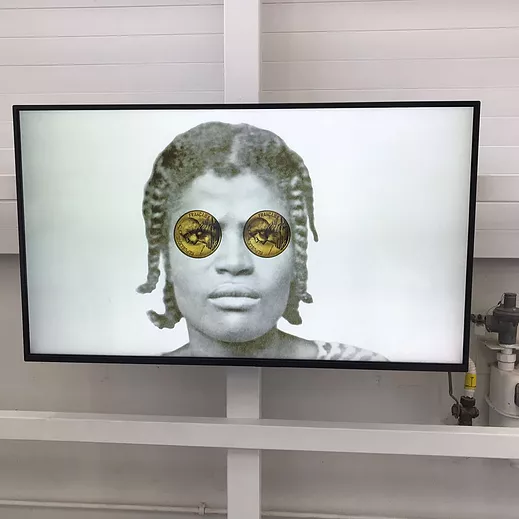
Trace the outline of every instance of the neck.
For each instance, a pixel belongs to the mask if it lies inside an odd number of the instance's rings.
[[[254,340],[245,342],[231,342],[219,341],[207,336],[197,329],[188,324],[189,342],[189,348],[194,356],[229,357],[241,357],[268,356],[269,352],[277,352],[282,346],[284,333],[274,328],[262,336]]]

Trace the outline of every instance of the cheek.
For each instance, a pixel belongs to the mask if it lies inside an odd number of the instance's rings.
[[[168,280],[172,282],[177,292],[188,292],[196,290],[196,282],[202,269],[201,263],[204,259],[196,259],[190,258],[182,253],[175,247],[170,249],[170,267],[167,273],[166,273]]]
[[[292,249],[288,249],[275,258],[261,258],[255,257],[255,269],[259,278],[261,279],[261,284],[265,287],[269,287],[273,293],[283,292],[289,289],[291,283],[294,278],[294,265]]]
[[[291,282],[295,278],[294,267],[294,252],[293,245],[289,244],[288,248],[284,252],[280,254],[278,258],[273,258],[279,260],[279,265],[277,265],[277,269],[278,275],[284,278],[289,278]]]
[[[178,251],[170,251],[170,260],[171,266],[166,275],[169,281],[174,285],[176,301],[182,315],[194,319],[199,319],[198,311],[200,311],[202,298],[205,298],[206,288],[204,283],[205,277],[203,265],[204,259],[194,259],[186,256]]]

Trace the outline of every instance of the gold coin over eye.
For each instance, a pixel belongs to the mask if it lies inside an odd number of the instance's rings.
[[[244,241],[248,249],[254,254],[260,257],[267,258],[272,258],[277,256],[283,252],[289,245],[291,233],[289,224],[285,218],[280,214],[274,211],[268,210],[264,210],[254,214],[249,218],[244,227],[243,235]]]
[[[221,226],[214,216],[207,212],[202,210],[193,210],[182,215],[178,220],[174,229],[174,241],[181,252],[192,258],[206,258],[215,252],[220,244],[222,236]]]

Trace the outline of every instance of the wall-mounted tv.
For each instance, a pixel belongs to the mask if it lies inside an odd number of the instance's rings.
[[[24,350],[27,361],[181,364],[459,371],[465,368],[468,356],[480,102],[451,102],[218,105],[111,105],[13,106],[19,224]]]

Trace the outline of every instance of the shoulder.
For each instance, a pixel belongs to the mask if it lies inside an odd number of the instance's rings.
[[[336,342],[319,341],[304,339],[281,331],[281,336],[286,349],[284,357],[294,359],[321,360],[335,360],[365,362],[388,362],[389,359],[378,353],[361,348]]]
[[[282,344],[274,358],[320,360],[332,360],[366,362],[388,362],[387,358],[375,352],[361,348],[336,342],[314,341],[305,339],[281,332]],[[164,353],[163,356],[170,357],[190,357],[194,355],[189,343],[175,350]]]
[[[162,356],[171,357],[192,356],[191,351],[188,344],[185,345],[173,351],[167,352],[162,354]]]
[[[387,358],[375,352],[361,348],[336,342],[313,341],[317,348],[317,360],[340,360],[349,361],[372,362],[388,362]]]

